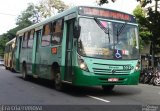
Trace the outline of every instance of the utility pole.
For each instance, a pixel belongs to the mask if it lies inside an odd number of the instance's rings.
[[[155,66],[155,50],[156,48],[155,43],[155,39],[157,35],[156,33],[153,33],[152,46],[152,63],[151,61],[153,69]],[[155,0],[155,14],[157,14],[158,2],[160,0]],[[157,20],[155,17],[155,21]],[[157,22],[155,22],[155,23],[156,23]]]

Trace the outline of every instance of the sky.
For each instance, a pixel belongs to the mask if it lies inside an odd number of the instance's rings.
[[[30,3],[32,3],[37,4],[39,0],[2,0],[0,4],[0,34],[6,33],[9,30],[15,27],[16,27],[16,19],[21,12],[27,8],[27,4]],[[138,4],[136,1],[138,0],[116,0],[116,2],[115,3],[109,2],[111,3],[101,6],[103,7],[111,9],[113,9],[121,11],[132,14],[133,11]],[[61,0],[65,2],[65,4],[74,6],[79,5],[85,5],[96,6],[96,0]]]

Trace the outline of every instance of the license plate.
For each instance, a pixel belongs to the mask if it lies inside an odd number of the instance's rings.
[[[108,81],[111,82],[116,82],[120,80],[117,78],[108,78]]]

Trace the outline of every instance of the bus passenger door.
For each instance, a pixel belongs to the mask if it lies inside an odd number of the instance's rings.
[[[33,54],[32,65],[33,63],[32,67],[32,71],[35,77],[36,77],[39,72],[40,56],[39,51],[39,46],[41,35],[41,30],[37,30],[36,32],[35,30],[34,43]]]
[[[68,20],[67,23],[67,30],[66,37],[67,35],[66,40],[66,48],[65,63],[65,71],[64,80],[67,81],[71,82],[72,80],[72,55],[73,41],[73,30],[74,20],[72,19],[70,20]]]
[[[21,48],[22,36],[20,36],[15,39],[17,39],[16,42],[15,57],[15,63],[16,61],[15,66],[15,70],[19,72],[20,70],[20,60]]]

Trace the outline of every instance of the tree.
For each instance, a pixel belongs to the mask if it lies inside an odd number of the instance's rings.
[[[98,0],[98,4],[101,5],[106,4],[104,3],[109,3],[109,0]],[[115,2],[117,0],[110,0],[111,2]]]
[[[41,17],[46,18],[52,16],[50,15],[55,15],[58,11],[58,13],[63,11],[68,8],[68,6],[64,4],[64,2],[60,0],[42,0],[38,6],[36,7],[38,10],[38,12],[40,12]]]
[[[25,10],[18,16],[17,20],[16,25],[21,26],[19,27],[24,28],[33,24],[34,24],[35,20],[34,22],[34,17],[36,21],[38,21],[38,17],[37,13],[38,13],[34,4],[33,3],[29,3],[27,9]]]
[[[142,9],[140,5],[139,5],[134,9],[133,13],[136,18],[137,21],[139,25],[139,29],[140,43],[140,47],[142,51],[143,49],[145,44],[148,44],[151,40],[153,35],[152,34],[150,31],[148,26],[149,22],[145,16],[146,14],[144,10]]]
[[[13,39],[15,36],[16,38],[16,33],[19,29],[20,31],[20,27],[18,26],[14,28],[8,31],[8,32],[1,35],[0,36],[0,56],[4,54],[5,44],[9,41]]]
[[[69,7],[65,5],[64,2],[63,2],[59,0],[42,0],[39,5],[35,6],[33,3],[29,3],[27,8],[23,11],[22,12],[17,18],[16,25],[18,26],[14,28],[8,31],[8,32],[1,35],[0,36],[0,54],[3,54],[4,52],[5,44],[16,36],[17,31],[21,30],[22,29],[31,25],[40,21],[40,16],[38,15],[43,15],[41,16],[46,17],[51,16],[52,13],[55,13],[56,9],[59,13],[60,12],[66,9],[67,8]]]
[[[4,52],[5,44],[9,41],[15,37],[16,37],[16,35],[17,31],[22,29],[33,24],[34,22],[35,21],[31,21],[35,18],[37,21],[36,14],[38,13],[35,13],[36,11],[34,4],[30,3],[26,9],[27,10],[25,10],[18,16],[16,24],[18,26],[14,28],[9,30],[10,31],[6,31],[8,32],[1,35],[0,36],[0,54],[4,54]]]
[[[140,2],[141,7],[145,7],[148,3],[152,3],[152,0],[138,0],[136,1]]]
[[[3,56],[5,47],[5,44],[9,41],[6,35],[7,34],[2,34],[4,35],[0,35],[0,56]]]
[[[147,18],[148,22],[149,20],[148,25],[146,25],[151,32],[153,36],[152,37],[152,41],[151,39],[152,43],[151,51],[152,55],[152,65],[154,68],[155,64],[154,66],[155,62],[155,59],[154,61],[155,54],[160,52],[160,43],[159,45],[160,41],[160,31],[159,33],[160,27],[160,14],[157,10],[158,6],[158,1],[160,0],[154,0],[155,2],[155,4],[154,8],[155,8],[153,11],[152,7],[149,7],[148,9]],[[145,7],[148,3],[152,3],[153,0],[138,0],[136,0],[140,2],[142,7]]]

